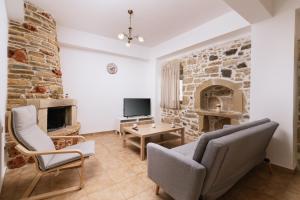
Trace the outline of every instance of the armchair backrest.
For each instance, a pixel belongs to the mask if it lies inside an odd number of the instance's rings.
[[[52,140],[45,132],[41,130],[37,124],[37,115],[36,108],[31,105],[29,106],[18,107],[12,109],[12,126],[13,130],[12,133],[17,141],[23,146],[27,149],[33,151],[49,151],[56,150]],[[53,155],[44,155],[40,156],[37,156],[38,163],[40,169],[45,170],[47,164],[53,157]]]
[[[275,122],[269,122],[246,129],[209,141],[202,159],[201,164],[205,166],[207,170],[207,173],[202,191],[203,196],[209,194],[211,198],[218,197],[218,194],[222,194],[226,191],[255,166],[263,161],[266,155],[266,149],[273,135],[279,124]]]

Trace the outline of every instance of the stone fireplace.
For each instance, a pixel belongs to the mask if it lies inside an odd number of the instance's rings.
[[[28,1],[24,1],[24,19],[20,21],[9,20],[8,54],[7,109],[9,118],[11,109],[15,107],[27,105],[35,105],[38,111],[38,124],[42,130],[50,135],[71,135],[78,134],[80,126],[76,118],[77,109],[75,100],[71,99],[64,99],[64,92],[62,82],[62,75],[59,51],[60,53],[60,49],[57,38],[56,26],[56,22],[52,15],[43,9],[36,6]],[[15,150],[15,144],[10,137],[6,134],[6,141],[7,163],[8,168],[17,168],[22,166],[34,160],[21,154]],[[55,145],[57,149],[76,143],[76,140],[61,140],[54,140]],[[6,131],[10,130],[10,124],[6,122]]]
[[[219,79],[211,79],[204,82],[196,88],[195,95],[194,99],[195,111],[199,116],[199,131],[204,132],[216,130],[221,128],[227,124],[238,124],[243,112],[243,94],[241,90],[241,84],[232,82],[227,80]]]

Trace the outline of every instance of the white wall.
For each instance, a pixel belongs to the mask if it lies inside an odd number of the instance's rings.
[[[288,1],[276,1],[274,17],[259,23],[253,25],[251,34],[252,40],[252,64],[251,75],[250,114],[251,120],[267,117],[279,123],[280,125],[274,136],[268,149],[268,155],[273,163],[290,169],[294,169],[296,165],[295,155],[295,136],[296,134],[294,112],[295,108],[294,87],[295,63],[294,64],[295,48],[295,8],[300,6],[299,2],[290,0]]]
[[[0,53],[0,120],[3,125],[5,115],[6,107],[7,85],[7,51],[8,29],[8,23],[6,9],[4,0],[0,0]],[[1,174],[0,181],[0,191],[4,175],[5,170],[4,159],[4,133],[0,133],[0,176]]]
[[[78,103],[78,121],[82,124],[81,133],[88,133],[113,130],[116,130],[116,121],[118,117],[122,117],[123,111],[123,98],[127,97],[138,98],[152,98],[154,101],[154,68],[151,66],[149,61],[144,61],[118,56],[103,53],[95,51],[90,51],[79,49],[66,47],[62,47],[60,56],[63,74],[63,82],[65,93],[68,93],[71,98],[77,99]],[[113,75],[108,74],[106,70],[106,65],[111,62],[113,62],[118,65],[118,70],[117,74]]]

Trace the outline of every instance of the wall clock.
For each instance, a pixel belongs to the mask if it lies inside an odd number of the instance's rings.
[[[110,63],[108,64],[107,65],[107,72],[110,74],[116,74],[118,70],[118,68],[116,64],[114,63]]]

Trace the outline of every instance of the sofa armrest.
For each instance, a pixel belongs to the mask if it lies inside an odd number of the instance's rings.
[[[147,146],[148,170],[148,175],[150,179],[151,179],[162,188],[175,199],[186,200],[198,200],[204,180],[206,173],[205,167],[190,158],[188,158],[181,154],[170,149],[165,148],[157,144],[149,143]]]

